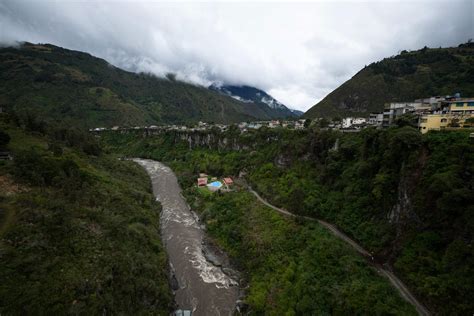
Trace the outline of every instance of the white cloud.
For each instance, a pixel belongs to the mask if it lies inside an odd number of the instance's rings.
[[[234,84],[252,85],[265,90],[290,107],[306,110],[358,71],[363,66],[404,49],[416,49],[426,46],[445,46],[456,45],[473,37],[473,1],[433,1],[333,2],[325,1],[300,3],[268,2],[253,3],[245,2],[184,3],[93,1],[87,2],[48,2],[7,0],[0,3],[0,43],[11,43],[15,41],[46,42],[77,50],[85,51],[105,59],[117,66],[134,71],[147,71],[161,76],[174,71],[181,79],[203,85],[218,81]]]

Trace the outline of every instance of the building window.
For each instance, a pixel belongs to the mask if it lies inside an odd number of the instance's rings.
[[[426,118],[422,118],[420,121],[422,122],[420,123],[426,123],[427,121],[427,119]]]
[[[441,118],[441,123],[446,123],[447,121],[446,117],[445,119],[444,117],[442,120]]]
[[[474,102],[468,102],[468,106],[474,106]]]
[[[423,129],[426,129],[426,127],[423,127]]]
[[[457,102],[456,105],[456,107],[463,107],[464,105],[464,103],[462,102]]]

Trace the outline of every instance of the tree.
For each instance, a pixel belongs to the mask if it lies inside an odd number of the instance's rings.
[[[5,148],[7,146],[11,139],[9,135],[5,132],[1,130],[0,131],[0,148]]]
[[[395,123],[398,127],[402,127],[407,126],[416,127],[417,125],[417,116],[411,113],[406,113],[396,118]]]
[[[328,126],[329,125],[329,121],[325,118],[323,118],[319,120],[318,124],[320,128],[324,128]]]
[[[304,127],[307,128],[311,125],[311,119],[306,119],[304,123]]]
[[[288,202],[289,209],[293,212],[297,214],[301,214],[304,210],[304,206],[303,202],[305,198],[305,194],[301,188],[297,187],[294,189],[289,193]]]
[[[168,73],[167,72],[166,77],[169,81],[175,82],[176,80],[176,74],[174,73]]]
[[[460,127],[459,123],[459,119],[453,118],[455,119],[452,119],[450,123],[449,122],[448,127]]]
[[[474,117],[469,117],[471,118],[466,119],[464,123],[464,126],[467,127],[474,127]]]

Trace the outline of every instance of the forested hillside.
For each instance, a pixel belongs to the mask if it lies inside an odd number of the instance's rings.
[[[304,116],[309,118],[320,117],[353,116],[358,115],[365,116],[372,112],[382,112],[384,103],[402,101],[411,101],[415,99],[439,95],[451,95],[458,93],[466,97],[474,97],[474,43],[469,42],[452,48],[425,48],[415,51],[403,51],[398,55],[371,64],[361,70],[349,80],[333,91],[320,102],[307,111]]]
[[[165,80],[146,74],[138,74],[125,71],[115,67],[103,60],[82,52],[74,51],[50,45],[24,43],[19,47],[0,48],[0,106],[5,111],[15,111],[17,115],[38,117],[47,121],[59,121],[82,127],[111,127],[115,125],[126,126],[166,123],[183,123],[204,121],[224,123],[281,117],[282,113],[274,110],[262,103],[244,103],[205,88],[178,81],[171,75]]]
[[[151,193],[149,178],[142,168],[131,162],[118,160],[103,153],[94,138],[75,129],[66,129],[50,125],[28,125],[6,114],[0,114],[0,152],[7,151],[14,156],[14,160],[0,160],[0,315],[60,315],[73,314],[84,315],[149,314],[168,315],[173,307],[173,299],[168,283],[168,269],[167,256],[162,246],[159,231],[160,206],[156,203]]]
[[[474,282],[474,252],[472,247],[474,222],[474,147],[467,132],[431,132],[423,136],[410,126],[385,130],[365,129],[359,133],[347,134],[331,131],[310,130],[298,131],[264,129],[253,133],[241,134],[234,128],[223,134],[215,133],[204,134],[171,132],[146,138],[134,133],[123,135],[110,133],[101,136],[109,150],[158,159],[169,163],[178,171],[184,188],[192,188],[199,171],[218,176],[237,175],[242,171],[247,173],[246,178],[256,190],[273,203],[298,214],[324,219],[335,224],[374,253],[376,262],[388,265],[436,315],[468,314],[473,310]],[[358,309],[351,305],[343,307],[342,313],[355,313],[371,309],[375,303],[361,299],[369,294],[364,282],[355,281],[349,286],[336,277],[339,263],[351,271],[344,255],[325,253],[325,260],[320,261],[321,250],[317,242],[311,251],[309,241],[300,249],[300,238],[322,238],[318,228],[311,233],[305,228],[287,227],[253,204],[252,199],[243,192],[221,197],[205,198],[191,194],[191,200],[207,221],[209,229],[235,258],[242,256],[244,270],[249,271],[256,267],[263,269],[261,278],[250,277],[250,305],[257,310],[270,309],[283,314],[290,308],[298,314],[334,312],[335,302],[319,296],[322,275],[326,275],[336,288],[331,290],[345,297],[339,290],[347,286],[352,298],[361,300]],[[290,297],[302,298],[306,294],[299,292],[298,281],[312,295],[314,305],[293,306],[279,295],[284,292]],[[287,268],[289,284],[296,287],[282,285],[284,272],[275,265],[280,259]],[[293,266],[289,257],[306,264]],[[390,310],[389,305],[376,311],[387,314]],[[369,285],[371,296],[380,292]],[[334,266],[322,272],[321,265]],[[270,231],[266,230],[267,226],[275,227]]]

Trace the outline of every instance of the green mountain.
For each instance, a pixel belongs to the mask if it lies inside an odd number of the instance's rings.
[[[458,92],[463,96],[474,96],[474,43],[469,42],[452,48],[424,48],[420,50],[411,52],[403,51],[395,57],[386,58],[381,61],[373,63],[359,71],[354,77],[347,81],[306,112],[304,116],[309,118],[354,115],[366,115],[371,112],[381,112],[385,102],[407,101],[437,95],[451,95]]]
[[[127,72],[111,65],[104,60],[92,56],[86,53],[70,50],[51,45],[24,43],[20,48],[10,47],[0,49],[0,107],[7,111],[12,110],[19,115],[39,117],[44,120],[56,120],[86,127],[153,124],[164,123],[181,123],[196,122],[200,120],[225,123],[259,119],[271,119],[282,115],[264,104],[244,103],[205,88],[178,81],[172,75],[166,79],[158,78],[148,74]]]

